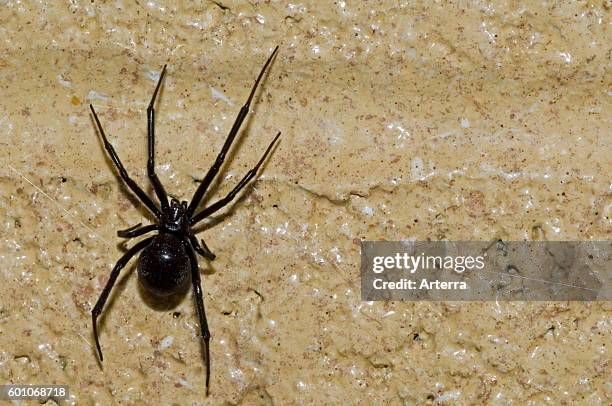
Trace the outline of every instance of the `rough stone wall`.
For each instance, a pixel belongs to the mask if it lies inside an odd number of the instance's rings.
[[[0,3],[0,221],[0,382],[70,384],[73,404],[331,404],[610,404],[609,367],[610,303],[372,303],[359,300],[359,239],[610,240],[612,201],[610,194],[609,2],[463,1],[297,2],[224,0],[213,2],[106,2],[74,1],[69,4],[7,1]],[[212,376],[210,397],[204,398],[205,372],[191,293],[167,304],[154,301],[139,289],[133,260],[122,276],[105,311],[99,330],[105,358],[102,370],[94,352],[89,313],[125,246],[115,232],[152,218],[121,183],[100,143],[87,104],[93,103],[112,142],[131,175],[150,192],[146,175],[146,108],[162,64],[169,66],[157,110],[157,171],[168,192],[187,201],[215,157],[263,62],[277,43],[281,48],[210,201],[227,193],[259,157],[277,130],[283,132],[281,142],[256,183],[227,211],[202,227],[201,235],[218,257],[213,263],[200,262],[211,334]]]

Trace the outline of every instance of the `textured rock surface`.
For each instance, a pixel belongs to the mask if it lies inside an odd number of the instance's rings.
[[[363,403],[418,404],[610,404],[609,368],[610,304],[602,303],[372,303],[359,300],[359,239],[609,239],[611,234],[610,155],[609,1],[552,3],[529,1],[459,2],[250,2],[237,0],[173,6],[175,2],[106,3],[75,1],[63,6],[5,1],[0,6],[0,163],[0,273],[0,382],[71,384],[72,404],[149,404],[148,399],[164,404],[327,404],[363,399]],[[87,104],[93,103],[124,164],[141,185],[146,185],[145,111],[161,66],[168,62],[168,73],[157,109],[158,173],[172,195],[187,200],[216,155],[261,65],[277,43],[282,46],[218,186],[216,196],[224,195],[256,161],[278,129],[283,138],[259,180],[226,216],[219,216],[201,234],[219,258],[212,264],[200,262],[212,335],[212,394],[204,399],[204,371],[191,293],[171,305],[154,303],[138,288],[133,262],[121,279],[104,313],[100,336],[105,355],[104,369],[96,362],[89,313],[123,248],[115,230],[150,220],[116,177],[96,135]]]

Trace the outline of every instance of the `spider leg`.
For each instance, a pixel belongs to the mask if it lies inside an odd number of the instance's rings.
[[[133,238],[158,229],[158,227],[156,224],[152,224],[144,226],[142,226],[142,222],[136,225],[127,229],[118,231],[117,235],[122,238]]]
[[[278,46],[277,46],[264,65],[259,74],[251,90],[251,92],[246,102],[240,111],[231,129],[221,150],[212,166],[210,168],[194,194],[186,212],[188,217],[191,217],[199,205],[207,189],[210,185],[219,171],[227,153],[231,145],[249,111],[250,105],[260,81],[262,78],[268,66],[278,51]]]
[[[166,71],[166,64],[164,66],[147,110],[148,136],[148,159],[147,170],[148,176],[154,188],[156,194],[161,204],[162,211],[168,207],[168,199],[167,194],[161,182],[157,176],[155,170],[155,138],[154,123],[155,115],[154,106],[156,98]]]
[[[201,282],[196,255],[191,245],[188,241],[184,241],[190,259],[192,275],[192,283],[195,300],[199,318],[199,322],[201,331],[201,335],[204,341],[206,357],[205,361],[206,367],[206,394],[208,397],[211,367],[209,346],[210,344],[210,332],[208,326],[203,299],[203,296],[201,286]]]
[[[201,242],[201,246],[197,239],[194,235],[190,234],[189,237],[190,242],[194,250],[203,257],[207,259],[213,261],[216,257],[217,256],[213,253],[211,251],[202,238]]]
[[[190,219],[190,225],[193,226],[203,219],[211,215],[231,202],[240,191],[241,189],[245,187],[248,183],[256,174],[258,170],[263,163],[281,134],[280,131],[270,144],[261,158],[254,168],[248,171],[246,175],[242,179],[225,197],[217,201],[208,207],[205,208]]]
[[[97,326],[97,319],[100,314],[117,279],[120,272],[134,255],[150,243],[154,237],[149,238],[139,242],[129,249],[128,252],[121,257],[112,270],[110,277],[103,290],[98,300],[91,313],[92,317],[93,331],[97,350],[101,361],[103,361],[103,357],[98,337]]]
[[[114,148],[107,138],[96,113],[92,105],[90,103],[90,108],[92,112],[99,131],[104,143],[105,148],[111,159],[119,171],[121,178],[137,196],[141,202],[145,204],[157,218],[160,218],[161,214],[160,210],[144,191],[137,185],[135,181],[131,179],[121,162]]]

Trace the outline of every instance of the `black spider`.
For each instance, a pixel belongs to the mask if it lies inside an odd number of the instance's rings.
[[[118,236],[124,238],[133,238],[152,231],[158,231],[157,235],[144,239],[133,246],[118,261],[112,271],[109,279],[92,311],[93,330],[97,349],[102,362],[103,357],[98,338],[96,321],[104,306],[121,270],[135,254],[142,250],[138,262],[138,276],[141,283],[148,291],[159,296],[166,296],[178,292],[185,286],[190,274],[200,323],[201,333],[205,345],[206,381],[206,393],[208,394],[210,375],[210,355],[209,351],[210,335],[203,302],[196,252],[208,260],[214,260],[215,256],[202,239],[200,244],[191,230],[196,224],[230,203],[240,191],[253,179],[280,136],[280,131],[274,138],[259,161],[225,197],[195,213],[203,197],[219,170],[232,143],[249,111],[249,107],[261,79],[278,50],[277,46],[261,70],[252,88],[246,103],[241,109],[218,156],[196,190],[190,203],[173,199],[169,202],[163,186],[155,173],[154,154],[154,104],[166,70],[164,66],[147,110],[148,128],[148,159],[147,172],[161,206],[159,208],[148,196],[129,176],[112,146],[107,139],[98,117],[92,105],[90,107],[107,152],[118,170],[123,180],[153,214],[157,218],[157,223],[144,226],[140,224],[118,232]]]

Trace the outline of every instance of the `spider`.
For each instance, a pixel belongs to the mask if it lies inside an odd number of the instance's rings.
[[[202,239],[199,243],[192,229],[196,225],[231,202],[236,196],[255,176],[280,136],[279,131],[258,162],[225,197],[196,212],[196,210],[223,163],[227,153],[249,111],[251,102],[262,78],[268,66],[274,58],[278,50],[278,45],[267,60],[260,72],[243,107],[241,108],[218,156],[197,188],[189,204],[173,198],[169,201],[166,192],[155,171],[154,152],[154,121],[155,115],[154,104],[166,70],[166,64],[163,68],[147,110],[148,132],[148,156],[147,173],[159,202],[159,206],[131,179],[106,136],[96,112],[90,103],[90,108],[107,152],[123,180],[131,190],[156,218],[156,223],[143,226],[141,223],[127,229],[118,231],[118,236],[122,238],[134,238],[156,230],[157,234],[138,242],[121,257],[113,268],[109,279],[91,313],[96,348],[102,363],[103,357],[97,330],[97,319],[101,313],[120,272],[134,255],[141,251],[137,267],[138,279],[146,290],[159,297],[169,296],[182,290],[186,285],[190,275],[198,314],[201,333],[205,348],[206,380],[206,392],[208,396],[210,377],[210,334],[202,294],[201,283],[196,253],[211,261],[216,257]]]

